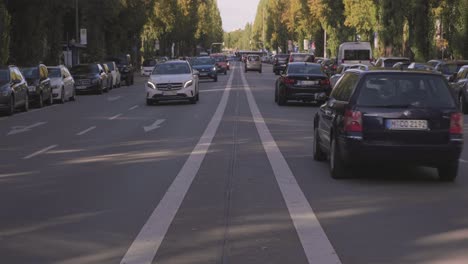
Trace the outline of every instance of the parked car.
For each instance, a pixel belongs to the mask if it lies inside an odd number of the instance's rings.
[[[112,74],[109,68],[106,63],[101,63],[100,65],[102,68],[106,76],[105,75],[106,83],[105,81],[106,86],[105,91],[107,92],[113,89],[112,80]]]
[[[145,59],[141,67],[141,76],[150,76],[153,70],[155,65],[157,64],[157,60],[155,59]]]
[[[49,72],[49,77],[51,82],[52,92],[54,100],[62,104],[67,100],[71,101],[75,101],[76,97],[75,87],[75,83],[73,78],[67,67],[61,65],[58,66],[52,66],[47,68]]]
[[[467,65],[468,65],[468,60],[457,60],[453,61],[437,60],[429,60],[428,64],[434,67],[436,71],[438,71],[442,73],[450,82],[453,82],[458,72],[462,66]]]
[[[452,84],[451,84],[457,97],[461,111],[465,114],[468,114],[468,65],[464,66],[462,66],[454,79]]]
[[[463,146],[463,117],[459,110],[446,80],[440,74],[429,72],[374,70],[370,71],[348,70],[336,85],[326,103],[321,106],[314,119],[314,136],[313,151],[314,159],[321,161],[329,158],[331,176],[335,178],[343,178],[351,175],[350,166],[364,166],[368,164],[380,164],[384,166],[411,165],[419,165],[437,167],[440,180],[451,181],[457,177],[459,159]]]
[[[392,68],[402,70],[407,70],[408,68],[412,63],[409,61],[405,61],[403,62],[398,62],[394,64]]]
[[[75,81],[75,88],[77,93],[88,92],[94,92],[98,94],[101,94],[108,91],[107,84],[107,75],[104,70],[100,64],[92,63],[94,64],[81,64],[73,66],[70,71]]]
[[[28,85],[24,77],[19,69],[15,66],[0,66],[0,110],[4,111],[8,115],[12,115],[17,107],[22,107],[23,111],[29,111],[29,106]]]
[[[218,78],[216,63],[214,59],[210,57],[204,56],[202,57],[198,57],[193,60],[192,65],[193,69],[197,70],[199,73],[199,78],[201,79],[210,78],[208,79],[213,79],[214,82],[217,82]]]
[[[338,66],[337,67],[336,59],[330,58],[326,58],[322,60],[320,64],[321,64],[324,72],[329,76],[331,76],[335,74]]]
[[[29,94],[29,102],[34,104],[41,109],[45,103],[49,105],[53,104],[53,98],[51,85],[50,80],[48,76],[48,71],[46,65],[41,64],[31,67],[24,67],[20,69],[28,84]]]
[[[146,88],[147,93],[146,100],[148,106],[161,101],[182,100],[187,100],[194,105],[199,99],[199,72],[193,69],[187,61],[182,61],[178,60],[176,61],[170,61],[162,63],[156,65],[147,83]]]
[[[309,62],[313,63],[315,61],[315,57],[313,54],[305,53],[291,53],[289,57],[289,62]]]
[[[215,59],[218,70],[218,73],[224,73],[224,75],[226,75],[228,70],[229,70],[229,65],[226,56],[223,54],[212,54],[211,57]]]
[[[410,62],[410,60],[409,58],[401,57],[381,57],[376,61],[374,65],[375,67],[386,68],[392,68],[396,63],[401,62]]]
[[[124,81],[127,86],[133,85],[134,81],[134,68],[131,59],[130,55],[126,54],[128,55],[124,55],[113,57],[111,57],[107,58],[107,61],[114,61],[117,65],[118,68],[121,75],[121,81]]]
[[[249,55],[246,60],[244,71],[245,69],[245,72],[250,71],[257,71],[260,73],[262,73],[262,65],[261,61],[260,56],[256,55]]]
[[[288,100],[295,100],[307,102],[315,101],[320,103],[324,101],[331,91],[330,82],[327,75],[323,72],[320,64],[312,63],[294,62],[288,64],[284,74],[277,79],[275,87],[275,101],[280,105],[285,105]]]
[[[114,88],[121,87],[121,75],[117,66],[115,62],[113,61],[108,61],[110,62],[105,62],[105,63],[110,71],[110,72],[112,79],[112,87]]]
[[[289,60],[289,54],[278,54],[274,56],[273,69],[273,73],[274,71],[275,75],[278,75],[283,72],[286,68],[288,64]]]

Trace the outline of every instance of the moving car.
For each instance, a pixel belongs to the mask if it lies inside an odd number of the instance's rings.
[[[368,164],[378,164],[383,166],[412,165],[432,166],[438,169],[439,178],[444,181],[452,181],[457,177],[459,160],[463,145],[463,117],[457,107],[456,101],[447,82],[441,74],[431,72],[378,70],[372,71],[348,70],[336,85],[326,103],[321,106],[314,119],[314,136],[313,151],[315,160],[329,160],[331,177],[336,178],[343,178],[351,175],[350,166],[364,166]]]
[[[312,64],[315,60],[315,56],[313,54],[305,53],[291,53],[289,57],[289,62],[312,62]]]
[[[344,63],[347,64],[355,64],[359,63],[360,64],[371,65],[372,60],[372,50],[370,42],[361,42],[345,42],[340,45],[339,48],[337,60],[338,66]]]
[[[331,91],[330,81],[325,73],[323,73],[322,68],[320,64],[312,63],[294,62],[296,63],[289,63],[283,75],[276,80],[275,91],[275,101],[280,105],[285,105],[288,100],[295,100],[307,102],[315,101],[318,102],[323,102],[330,93]]]
[[[106,64],[110,72],[110,74],[112,78],[112,87],[114,88],[121,87],[121,75],[115,62],[114,61],[111,61],[103,63]]]
[[[228,70],[229,70],[229,65],[226,56],[223,54],[212,54],[211,57],[215,59],[217,67],[218,67],[218,73],[222,73],[225,75],[226,75]]]
[[[401,62],[407,63],[411,61],[410,60],[409,58],[401,57],[382,57],[378,59],[374,65],[375,67],[386,68],[392,68],[396,63]]]
[[[15,66],[0,66],[0,110],[6,112],[7,115],[12,115],[17,107],[22,107],[23,111],[29,111],[28,85],[26,80],[19,69]]]
[[[156,65],[146,85],[146,102],[148,106],[162,101],[181,100],[187,100],[194,105],[199,99],[199,82],[198,71],[194,70],[187,61],[178,61],[170,61],[159,64]]]
[[[66,66],[60,65],[59,66],[47,67],[49,72],[49,76],[51,83],[53,98],[60,103],[64,103],[66,100],[73,101],[76,99],[75,84],[74,80]]]
[[[156,59],[145,59],[141,67],[141,76],[150,76],[154,68],[154,67],[157,63]]]
[[[289,54],[278,54],[274,56],[273,63],[273,72],[276,74],[274,75],[278,75],[283,72],[286,68],[289,61]]]
[[[51,85],[50,80],[48,76],[48,71],[46,66],[42,64],[32,67],[25,67],[20,69],[28,84],[29,94],[29,102],[34,103],[37,107],[41,108],[44,106],[44,102],[49,105],[53,104],[53,98]]]
[[[454,79],[461,67],[465,65],[468,65],[468,60],[456,60],[452,61],[438,60],[429,60],[428,64],[434,67],[436,71],[438,71],[442,73],[450,82],[454,81]]]
[[[75,81],[75,89],[77,93],[84,92],[94,92],[98,94],[101,94],[108,91],[107,84],[107,75],[104,70],[100,64],[80,64],[72,67],[70,71]]]
[[[245,67],[245,72],[250,71],[257,71],[260,73],[262,73],[262,65],[261,61],[260,56],[256,55],[249,55],[246,60]]]
[[[213,58],[204,56],[205,57],[198,57],[192,60],[192,67],[199,72],[199,78],[202,79],[206,78],[213,79],[214,82],[217,82],[218,78],[216,63],[216,62]]]
[[[457,97],[461,111],[465,114],[468,114],[468,65],[461,67],[456,77],[454,78],[454,82],[451,84]]]

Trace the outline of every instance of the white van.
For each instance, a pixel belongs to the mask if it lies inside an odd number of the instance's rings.
[[[339,45],[338,60],[338,66],[344,63],[349,64],[360,64],[371,65],[372,60],[372,51],[371,47],[370,42],[346,42]]]

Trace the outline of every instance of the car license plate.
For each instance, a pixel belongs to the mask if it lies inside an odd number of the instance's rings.
[[[298,85],[305,86],[313,85],[317,85],[318,83],[318,81],[298,81]]]
[[[198,75],[203,76],[207,76],[209,74],[207,73],[201,73]]]
[[[173,96],[177,95],[177,91],[165,91],[164,93],[163,91],[163,96]]]
[[[390,119],[386,120],[386,125],[387,129],[392,130],[428,130],[428,124],[427,120],[411,120],[393,119]]]

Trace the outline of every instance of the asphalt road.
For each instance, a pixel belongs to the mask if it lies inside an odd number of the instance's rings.
[[[81,95],[77,101],[0,118],[0,263],[52,263],[56,264],[127,263],[201,263],[269,263],[338,263],[353,264],[396,263],[468,263],[468,151],[465,145],[458,177],[454,183],[437,182],[436,170],[425,168],[400,168],[390,164],[384,167],[369,167],[360,171],[361,175],[345,180],[334,180],[329,176],[327,164],[314,161],[312,155],[312,120],[318,106],[294,102],[281,108],[275,104],[273,95],[275,78],[270,65],[264,65],[263,74],[251,72],[243,73],[237,64],[227,76],[221,75],[218,82],[202,81],[199,104],[171,103],[151,107],[144,104],[144,78],[137,78],[135,85],[116,89],[105,95]],[[465,115],[465,133],[468,137],[468,119]]]

